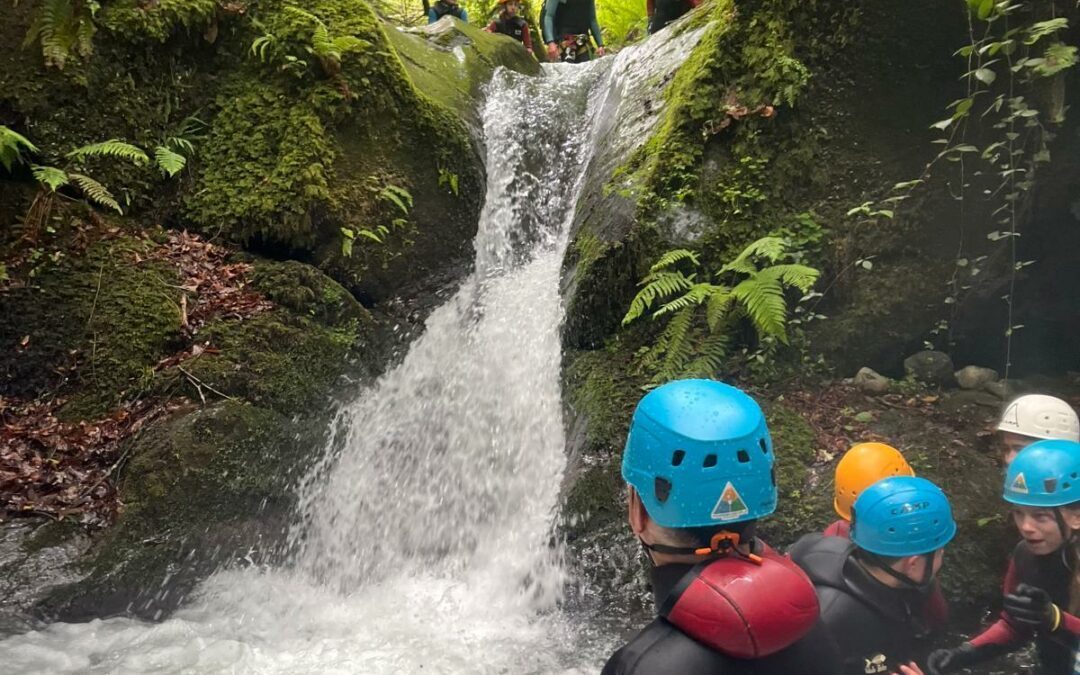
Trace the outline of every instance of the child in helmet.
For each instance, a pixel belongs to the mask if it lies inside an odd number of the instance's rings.
[[[855,445],[846,452],[837,465],[835,474],[834,509],[840,518],[823,531],[824,536],[836,536],[849,539],[851,512],[854,502],[867,487],[885,478],[899,476],[913,477],[915,473],[899,450],[885,443],[869,442]],[[924,618],[928,627],[935,629],[942,628],[948,623],[949,607],[939,585],[936,581],[924,607]]]
[[[897,672],[920,673],[917,663],[930,632],[924,621],[928,598],[936,587],[935,580],[942,563],[944,549],[957,532],[948,499],[938,487],[924,478],[897,476],[880,480],[862,491],[852,507],[851,540],[818,534],[804,535],[790,550],[791,559],[806,571],[816,587],[823,621],[830,637],[839,648],[844,663],[836,674],[853,675]]]
[[[851,516],[851,508],[857,498],[867,487],[884,478],[895,476],[914,476],[915,473],[899,450],[886,444],[870,442],[853,445],[838,462],[835,473],[834,509],[840,518],[823,531],[826,536],[840,536],[848,539]]]
[[[528,51],[532,53],[532,46],[529,23],[518,14],[519,8],[518,0],[498,0],[497,4],[500,8],[499,16],[484,29],[488,32],[507,35],[521,42]]]
[[[1062,440],[1041,440],[1021,450],[1009,466],[1004,485],[1004,500],[1013,505],[1013,516],[1022,538],[1012,554],[1004,582],[1004,608],[1000,619],[976,637],[955,648],[935,651],[927,662],[931,675],[943,675],[1020,648],[1034,640],[1038,654],[1040,675],[1071,675],[1077,671],[1077,651],[1080,621],[1075,615],[1080,598],[1080,580],[1078,576],[1077,533],[1080,529],[1080,443]]]
[[[1038,440],[1045,439],[1059,439],[1080,442],[1080,420],[1074,410],[1067,402],[1055,397],[1039,394],[1031,394],[1018,397],[1007,405],[997,426],[1004,448],[1003,461],[1007,467],[1022,449]]]
[[[762,411],[754,400],[736,388],[715,381],[685,380],[666,384],[645,395],[635,411],[622,460],[622,475],[628,486],[628,520],[649,561],[658,617],[608,660],[602,675],[694,675],[771,674],[836,675],[838,662],[834,646],[823,637],[816,594],[804,573],[755,536],[755,522],[775,511],[777,495],[773,474],[773,447]]]

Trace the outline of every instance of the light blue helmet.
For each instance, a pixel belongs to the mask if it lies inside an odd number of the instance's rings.
[[[866,488],[856,500],[852,510],[851,541],[861,549],[880,556],[903,557],[928,554],[944,547],[954,538],[957,528],[948,499],[938,486],[924,478],[901,476],[883,479]]]
[[[1080,501],[1080,443],[1067,440],[1042,440],[1029,445],[1020,452],[1009,466],[1005,479],[1003,496],[1006,501],[1016,505],[1043,508],[1051,508],[1064,506]]]
[[[756,402],[741,390],[723,383],[707,380],[681,380],[662,385],[642,398],[636,409],[623,455],[622,476],[638,493],[650,517],[659,525],[670,528],[696,528],[753,520],[774,513],[777,497],[773,472],[774,454],[764,415]]]

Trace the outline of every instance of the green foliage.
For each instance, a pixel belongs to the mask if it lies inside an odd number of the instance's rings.
[[[393,230],[405,227],[408,222],[403,218],[392,218],[390,226],[380,225],[373,228],[364,228],[344,227],[340,228],[342,236],[341,252],[344,257],[351,257],[353,253],[353,246],[357,238],[367,239],[377,244],[383,244],[388,236]],[[396,185],[389,184],[377,191],[377,198],[401,212],[404,216],[408,215],[413,206],[413,199],[411,193],[406,189]]]
[[[47,187],[53,192],[70,183],[68,172],[49,166],[32,165],[32,174],[39,183]]]
[[[39,153],[38,148],[23,136],[3,125],[0,125],[0,162],[9,173],[15,165],[24,162],[23,153]]]
[[[124,37],[164,42],[172,36],[179,28],[190,29],[208,28],[214,21],[219,10],[218,0],[155,0],[151,3],[144,0],[112,0],[102,10],[99,17],[101,25],[116,34]]]
[[[647,32],[647,17],[645,0],[597,0],[595,4],[598,22],[604,35],[605,44],[610,47],[617,47],[634,42],[646,36]]]
[[[94,19],[101,5],[94,0],[43,0],[37,15],[26,36],[24,43],[25,48],[39,41],[46,66],[52,66],[62,70],[72,55],[87,57],[92,53],[92,43],[96,30]]]
[[[439,186],[448,188],[454,196],[459,196],[459,176],[454,172],[440,166],[439,171]]]
[[[154,153],[155,163],[166,176],[171,177],[183,170],[188,160],[182,155],[165,146],[156,146]]]
[[[142,166],[148,163],[149,159],[143,150],[133,145],[114,139],[82,146],[71,151],[65,156],[73,160],[84,160],[96,157],[112,157],[127,160],[138,166]]]
[[[307,26],[310,31],[299,44],[302,51],[298,53],[290,51],[292,44],[288,41],[280,39],[272,33],[267,33],[255,40],[250,47],[250,53],[263,63],[276,64],[280,70],[302,78],[309,65],[304,59],[305,55],[313,56],[325,74],[330,77],[339,77],[342,61],[346,54],[363,51],[372,48],[371,42],[352,35],[332,36],[329,28],[326,23],[313,13],[292,5],[286,5],[282,11]]]
[[[786,345],[788,312],[785,291],[792,288],[807,294],[820,275],[818,270],[789,260],[790,243],[778,237],[764,237],[750,244],[734,259],[709,276],[719,282],[699,281],[697,272],[687,273],[687,269],[700,270],[701,264],[695,252],[682,249],[666,252],[652,267],[649,273],[640,283],[641,288],[623,319],[623,325],[633,323],[652,309],[652,319],[665,319],[667,324],[654,344],[641,352],[640,364],[653,374],[653,383],[659,383],[681,376],[714,376],[728,353],[734,328],[741,319],[747,319],[760,339],[772,338]]]

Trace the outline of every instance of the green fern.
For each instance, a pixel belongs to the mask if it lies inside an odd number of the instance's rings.
[[[638,365],[653,374],[654,384],[683,376],[711,377],[715,375],[729,352],[732,330],[739,321],[748,320],[760,339],[774,339],[787,344],[787,290],[794,288],[806,294],[821,274],[811,267],[784,261],[791,258],[788,241],[778,237],[765,237],[750,244],[733,260],[719,269],[715,277],[728,283],[694,282],[701,262],[694,252],[682,248],[667,252],[651,267],[623,320],[625,326],[650,312],[653,319],[667,322],[654,344],[639,354]]]
[[[26,138],[4,125],[0,125],[0,162],[9,173],[15,165],[23,161],[23,152],[33,153],[35,154],[39,152],[38,148]]]
[[[157,146],[154,152],[155,162],[158,167],[166,176],[170,177],[174,176],[185,168],[187,161],[186,157],[164,146]]]
[[[69,176],[73,183],[78,186],[85,196],[91,201],[111,209],[122,215],[123,212],[119,204],[107,188],[99,182],[85,175],[76,173],[68,173]]]
[[[92,53],[92,43],[96,28],[94,18],[101,5],[94,0],[44,0],[41,7],[24,40],[24,48],[40,42],[46,66],[52,66],[62,70],[71,56],[75,54],[85,57]]]
[[[144,166],[149,162],[149,158],[145,152],[136,146],[115,139],[111,139],[106,141],[87,145],[77,148],[67,154],[68,159],[81,160],[96,157],[111,157],[129,160],[138,166]]]
[[[50,166],[33,165],[31,168],[32,174],[37,181],[42,185],[48,187],[51,192],[55,192],[60,188],[71,183],[66,171]]]

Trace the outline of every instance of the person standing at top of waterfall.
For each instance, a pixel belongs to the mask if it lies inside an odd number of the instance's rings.
[[[790,558],[809,574],[817,590],[822,619],[831,638],[842,653],[843,664],[836,675],[858,675],[897,672],[921,673],[918,663],[928,654],[933,630],[926,624],[927,605],[944,559],[944,550],[958,531],[948,499],[938,486],[923,478],[896,475],[878,481],[861,492],[853,507],[850,539],[819,534],[806,534],[789,549]]]
[[[545,0],[541,14],[541,30],[550,62],[561,60],[569,62],[580,63],[589,61],[591,57],[589,38],[590,34],[596,45],[596,55],[603,56],[605,51],[600,27],[597,18],[594,0]]]
[[[628,522],[650,565],[657,618],[609,658],[601,675],[630,675],[837,674],[839,662],[835,647],[824,637],[816,595],[808,578],[798,567],[756,537],[756,521],[774,512],[777,501],[772,442],[759,404],[741,390],[714,380],[685,380],[668,383],[647,394],[636,407],[622,460],[622,475],[628,486]]]
[[[1038,440],[1057,439],[1080,442],[1080,421],[1075,411],[1067,402],[1055,397],[1039,394],[1030,394],[1016,398],[1007,405],[997,427],[1003,448],[1003,462],[1008,467],[1020,451]]]
[[[702,0],[646,0],[646,5],[648,20],[648,34],[656,33],[685,14],[699,5]]]
[[[850,539],[850,522],[855,501],[865,489],[885,478],[900,476],[912,477],[916,474],[901,452],[892,446],[882,443],[869,442],[853,445],[843,456],[835,469],[834,509],[839,518],[823,530],[823,535]],[[949,607],[939,584],[935,582],[924,606],[924,619],[928,627],[935,629],[942,628],[948,623]]]
[[[1035,643],[1039,665],[1035,672],[1041,675],[1072,675],[1080,670],[1080,515],[1080,443],[1064,440],[1040,440],[1020,451],[1010,464],[1004,480],[1003,499],[1013,507],[1013,519],[1022,538],[1012,553],[1003,584],[1004,600],[1000,618],[982,633],[957,647],[933,652],[928,661],[930,675],[952,673]]]
[[[529,23],[525,19],[518,15],[519,7],[517,0],[498,0],[498,5],[500,9],[499,15],[484,29],[488,32],[507,35],[521,42],[528,51],[532,53],[532,43]]]
[[[468,22],[468,15],[466,9],[459,4],[458,0],[439,0],[431,6],[428,12],[428,23],[433,24],[448,15],[455,17],[464,22]]]

